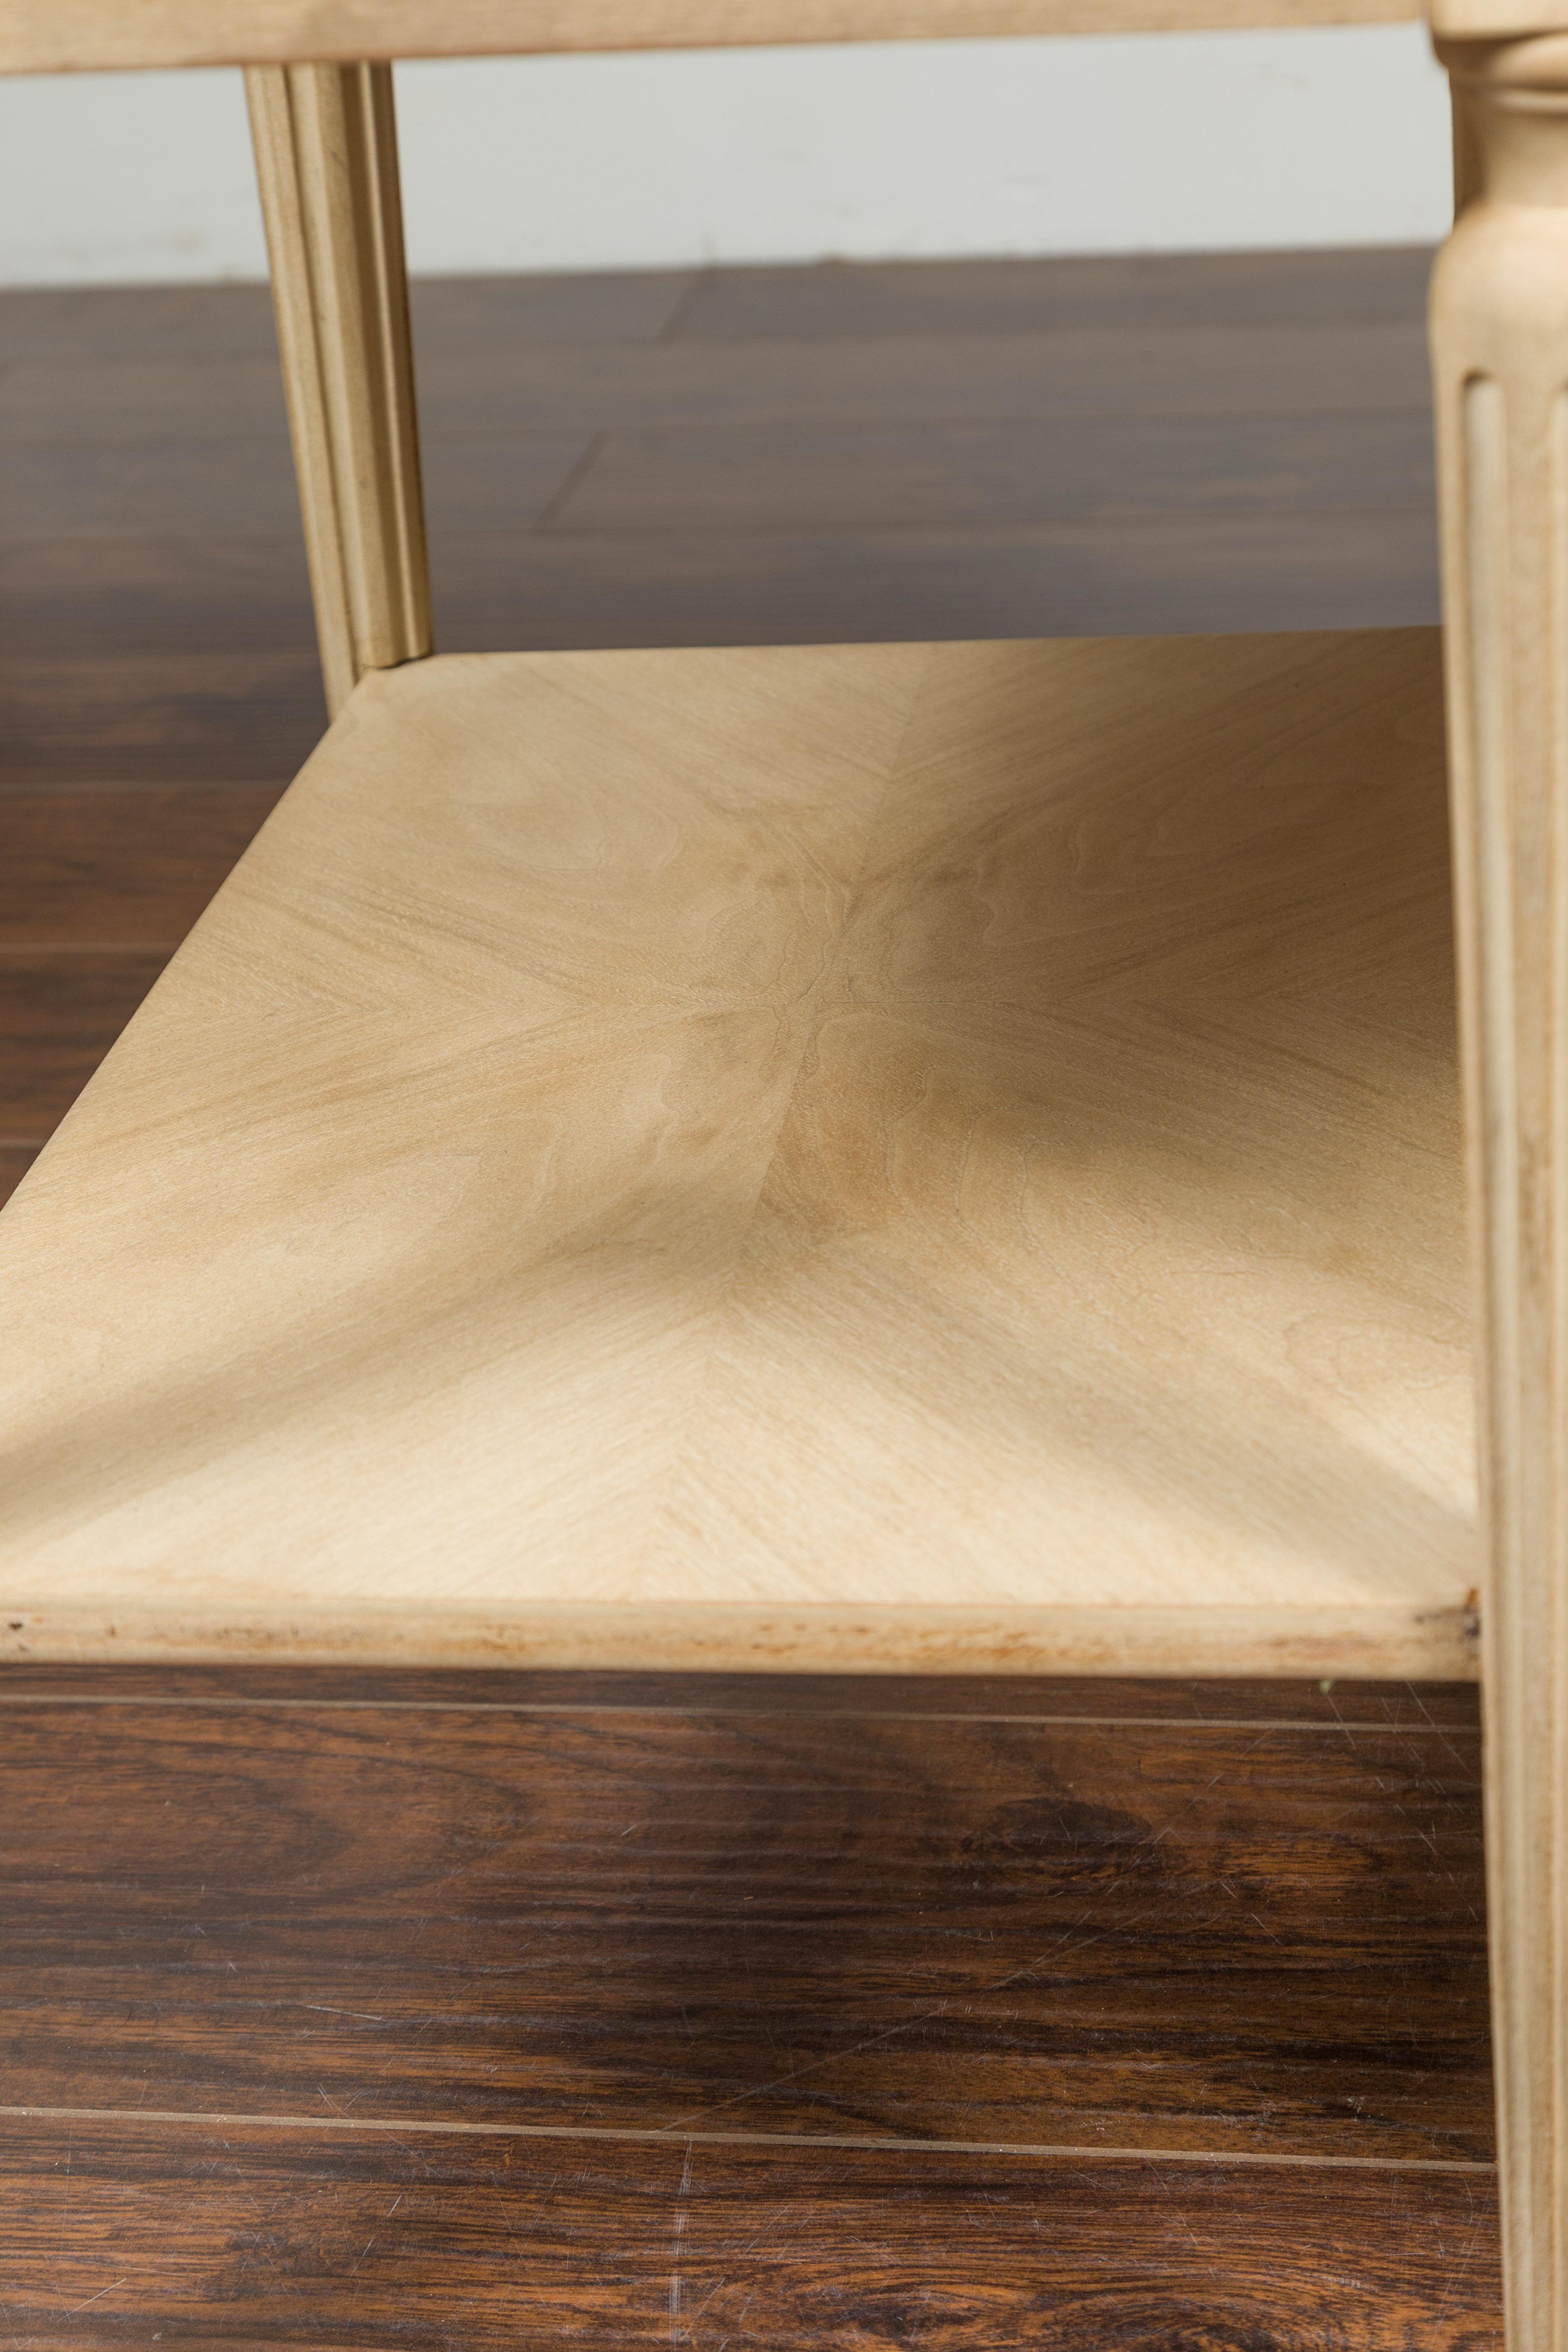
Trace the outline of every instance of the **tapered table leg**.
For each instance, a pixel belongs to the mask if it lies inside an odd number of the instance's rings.
[[[294,447],[329,707],[335,713],[365,669],[390,667],[431,651],[432,633],[390,67],[368,65],[254,68],[246,79]]]
[[[1432,329],[1438,422],[1448,708],[1463,1031],[1477,1272],[1485,1564],[1482,1620],[1492,1988],[1510,2352],[1563,2352],[1568,2344],[1568,2149],[1563,2142],[1568,2058],[1563,1998],[1568,1959],[1568,37],[1446,45],[1472,185],[1434,276]]]

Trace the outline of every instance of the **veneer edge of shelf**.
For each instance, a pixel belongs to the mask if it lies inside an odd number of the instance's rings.
[[[1133,1606],[779,1608],[695,1602],[566,1608],[543,1605],[486,1614],[477,1609],[280,1615],[63,1611],[15,1606],[0,1615],[0,1664],[259,1664],[264,1663],[668,1671],[984,1674],[1456,1681],[1479,1678],[1479,1624],[1474,1606],[1319,1611],[1190,1605],[1162,1609]]]

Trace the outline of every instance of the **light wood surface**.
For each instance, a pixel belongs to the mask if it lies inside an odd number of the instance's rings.
[[[246,84],[298,488],[329,709],[340,710],[361,675],[431,651],[431,617],[391,68],[361,65],[252,68]]]
[[[1561,1988],[1568,1950],[1562,1862],[1568,1822],[1564,1743],[1568,1736],[1568,1195],[1565,943],[1568,939],[1568,741],[1562,699],[1568,633],[1568,41],[1555,38],[1508,49],[1452,47],[1444,52],[1473,129],[1478,192],[1439,257],[1432,295],[1465,1065],[1479,1307],[1480,1466],[1487,1566],[1484,1605],[1489,1899],[1510,2352],[1558,2352],[1568,2334],[1568,2152],[1563,2137],[1568,2062]]]
[[[1568,27],[1568,0],[1429,0],[1426,12],[1432,30],[1440,41],[1449,39],[1497,40],[1538,37]]]
[[[1431,632],[1342,636],[438,658],[369,677],[0,1219],[5,1451],[0,1599],[16,1654],[347,1654],[573,1662],[1465,1674],[1475,1538],[1437,654]]]
[[[419,56],[602,51],[913,38],[968,37],[1396,21],[1418,16],[1416,0],[0,0],[0,72],[306,61],[352,61]]]
[[[1456,219],[1480,193],[1480,158],[1465,92],[1458,79],[1450,79],[1453,204]]]

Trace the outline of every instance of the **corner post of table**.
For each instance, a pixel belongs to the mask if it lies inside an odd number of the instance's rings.
[[[1568,2342],[1568,34],[1505,40],[1438,40],[1472,155],[1473,186],[1433,275],[1431,329],[1437,404],[1452,828],[1476,1291],[1483,1555],[1482,1625],[1490,1925],[1509,2352],[1562,2352]]]
[[[306,541],[329,709],[336,714],[363,672],[422,656],[432,649],[430,603],[391,67],[363,64],[252,67],[246,85]]]

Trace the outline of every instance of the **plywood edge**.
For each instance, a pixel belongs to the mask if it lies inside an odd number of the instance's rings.
[[[1472,1606],[1321,1612],[1214,1607],[801,1608],[695,1604],[599,1609],[540,1607],[509,1613],[408,1611],[272,1617],[242,1613],[13,1610],[0,1619],[0,1662],[85,1664],[362,1663],[366,1664],[616,1670],[1083,1675],[1465,1680],[1479,1676],[1479,1624]]]
[[[17,73],[308,62],[339,63],[435,56],[534,54],[956,37],[970,38],[1390,22],[1417,17],[1417,0],[0,0],[0,72]]]

